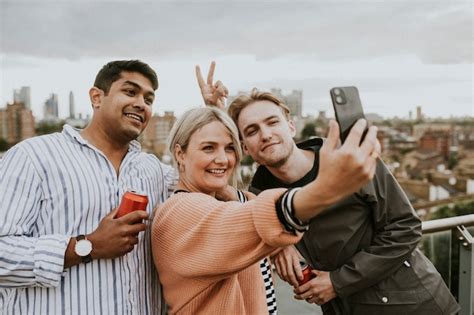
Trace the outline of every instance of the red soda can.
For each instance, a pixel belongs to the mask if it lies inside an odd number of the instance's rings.
[[[148,204],[148,199],[147,195],[141,194],[135,191],[131,190],[126,192],[123,196],[117,213],[115,218],[119,218],[133,211],[140,210],[145,211]]]
[[[315,277],[316,276],[312,273],[312,269],[308,264],[304,263],[300,263],[301,265],[303,275],[303,279],[302,280],[298,280],[298,282],[300,286],[304,284]]]

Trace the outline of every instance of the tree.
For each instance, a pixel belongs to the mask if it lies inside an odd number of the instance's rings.
[[[9,145],[5,139],[1,138],[0,139],[0,152],[3,152],[8,150],[10,146]]]
[[[458,159],[456,155],[450,155],[448,161],[448,170],[449,168],[451,170],[455,168],[458,163]]]
[[[432,214],[431,219],[437,219],[450,217],[466,215],[470,214],[474,214],[474,201],[470,201],[472,202],[454,204],[454,207],[444,206]]]
[[[309,139],[310,138],[316,136],[316,127],[315,123],[306,123],[301,133],[301,140]]]
[[[64,123],[63,121],[55,122],[47,122],[43,121],[39,123],[38,123],[35,129],[36,130],[36,134],[39,135],[50,134],[55,132],[59,132],[62,130]]]
[[[250,155],[244,155],[241,161],[242,166],[243,165],[247,165],[249,166],[253,164],[254,162],[254,161]]]

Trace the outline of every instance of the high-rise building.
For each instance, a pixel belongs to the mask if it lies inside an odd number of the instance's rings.
[[[416,120],[421,121],[423,118],[422,110],[421,106],[417,106],[416,109]]]
[[[59,115],[58,114],[58,98],[57,94],[52,93],[49,98],[45,101],[44,108],[44,119],[47,120],[53,120],[58,119]]]
[[[167,146],[167,141],[169,133],[176,119],[172,111],[165,111],[165,113],[163,116],[155,115],[151,118],[146,129],[145,129],[140,141],[144,150],[148,152],[151,152],[161,157],[166,152]]]
[[[317,119],[324,121],[327,121],[326,111],[319,111],[319,113]]]
[[[31,110],[27,108],[23,102],[17,102],[19,103],[7,104],[7,108],[0,109],[0,138],[6,140],[6,142],[12,145],[17,143],[25,139],[35,136],[35,123],[33,115]]]
[[[19,89],[15,89],[13,93],[14,93],[13,98],[13,103],[23,103],[27,109],[31,109],[31,88],[29,87],[22,87]]]
[[[72,91],[70,91],[69,96],[69,117],[70,119],[74,119],[75,117],[75,109],[74,96]]]
[[[283,101],[288,107],[290,111],[291,116],[294,117],[301,118],[302,116],[302,97],[303,93],[302,90],[294,90],[289,94],[285,95],[283,94],[281,89],[277,88],[273,88],[269,91],[273,94],[283,100]]]

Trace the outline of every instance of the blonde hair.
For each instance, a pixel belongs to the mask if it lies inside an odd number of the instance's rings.
[[[290,110],[281,99],[269,92],[262,92],[255,88],[254,88],[249,95],[244,94],[240,95],[229,105],[228,109],[228,113],[236,125],[238,125],[238,119],[240,114],[243,109],[252,104],[258,101],[268,101],[274,103],[278,107],[279,107],[287,120],[291,120],[290,114]]]
[[[240,161],[242,157],[242,150],[237,127],[227,114],[220,109],[208,107],[204,107],[202,108],[196,108],[186,111],[174,124],[170,132],[168,140],[168,148],[173,159],[174,164],[179,168],[179,165],[176,156],[176,144],[179,144],[182,150],[186,151],[191,137],[194,133],[206,125],[212,122],[217,121],[223,124],[226,128],[232,140],[236,157],[236,163],[230,180],[230,184],[235,187],[240,186],[241,182],[240,169]]]

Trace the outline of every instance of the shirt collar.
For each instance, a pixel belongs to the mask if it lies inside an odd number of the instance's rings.
[[[76,141],[81,144],[86,145],[90,147],[91,145],[87,140],[82,137],[80,133],[83,129],[76,128],[71,126],[67,124],[63,125],[63,129],[62,133],[68,137],[75,140]],[[141,147],[140,143],[136,140],[132,140],[129,144],[129,151],[141,151]]]

